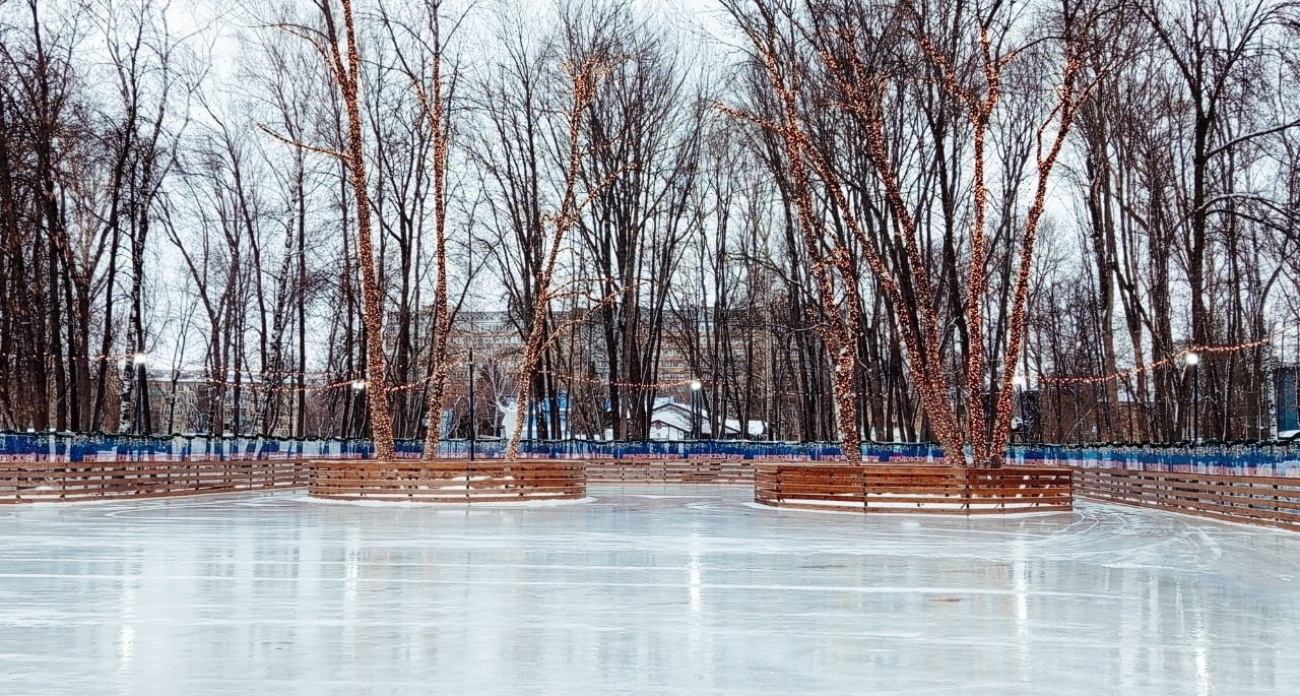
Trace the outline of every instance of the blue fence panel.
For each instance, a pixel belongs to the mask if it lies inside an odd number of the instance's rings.
[[[42,460],[59,461],[172,459],[177,460],[296,458],[372,458],[374,445],[366,440],[191,436],[153,437],[105,434],[42,433],[0,433],[0,460]],[[1198,447],[1125,444],[1073,446],[1048,445],[1014,446],[1008,452],[1007,461],[1019,464],[1059,465],[1220,474],[1300,476],[1300,442],[1207,444]],[[566,441],[525,441],[520,449],[528,456],[558,458],[675,458],[712,457],[745,459],[784,458],[818,461],[843,458],[839,442],[676,441],[605,442],[570,440]],[[942,460],[942,451],[932,443],[863,443],[861,452],[867,461]],[[439,444],[439,455],[449,457],[476,456],[486,458],[502,456],[506,444],[499,440],[446,440]],[[424,446],[421,440],[398,440],[394,446],[399,457],[419,457]]]

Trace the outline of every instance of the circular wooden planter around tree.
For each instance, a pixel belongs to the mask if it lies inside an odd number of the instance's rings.
[[[363,460],[325,460],[312,462],[309,483],[309,496],[323,499],[458,504],[578,500],[586,497],[585,462],[572,460],[528,459],[518,461],[450,459],[428,461],[411,459],[383,462]]]
[[[968,468],[943,465],[893,465],[885,463],[848,464],[844,463],[764,462],[755,464],[755,502],[774,507],[871,513],[981,515],[1064,512],[1072,509],[1072,473],[1070,469],[1043,467]]]

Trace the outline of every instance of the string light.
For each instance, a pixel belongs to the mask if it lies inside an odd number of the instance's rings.
[[[226,369],[225,374],[243,375],[246,380],[264,379],[268,377],[287,377],[291,378],[308,377],[317,377],[332,378],[339,374],[339,370],[278,370]],[[211,366],[203,365],[188,364],[172,366],[172,370],[196,373],[206,373]]]
[[[123,353],[110,353],[86,356],[74,355],[70,353],[55,353],[48,351],[41,352],[0,354],[0,358],[15,360],[28,360],[34,358],[42,362],[56,358],[61,358],[71,361],[78,361],[83,360],[91,362],[123,362],[132,358],[136,355],[135,351]]]
[[[1188,352],[1219,355],[1253,349],[1270,343],[1275,337],[1289,331],[1287,326],[1274,331],[1267,337],[1238,343],[1188,347],[1162,359],[1103,375],[1065,376],[1059,375],[1044,375],[1038,378],[1039,382],[1059,384],[1090,384],[1125,379],[1182,361]],[[186,379],[187,384],[198,381],[208,384],[269,393],[287,393],[327,391],[348,388],[356,379],[336,379],[322,384],[292,385],[276,385],[255,381],[254,373],[248,371],[249,379],[237,381],[206,376]],[[651,381],[611,380],[599,377],[590,377],[553,370],[539,370],[538,374],[545,374],[565,383],[580,384],[636,390],[671,390],[689,387],[693,378]],[[285,371],[267,370],[262,375],[328,377],[339,373],[331,370]],[[390,392],[410,391],[423,388],[430,383],[432,376],[388,386]],[[449,355],[445,361],[449,374],[454,368],[467,366],[465,353]],[[115,354],[109,357],[124,360],[134,354]],[[1018,374],[1011,380],[1014,386],[1017,379],[1023,380],[1023,375]]]
[[[1128,378],[1182,361],[1190,354],[1224,354],[1257,348],[1271,342],[1272,338],[1286,329],[1279,329],[1268,337],[1235,344],[1229,344],[1205,346],[1191,346],[1159,360],[1150,363],[1142,364],[1106,375],[1078,376],[1061,376],[1047,375],[1042,377],[1040,381],[1058,384],[1082,384],[1101,383]]]
[[[238,388],[245,391],[267,393],[295,394],[301,392],[312,392],[327,391],[350,388],[358,380],[348,379],[317,385],[279,385],[254,382],[241,382],[207,377],[198,380],[203,384],[219,386],[226,388]],[[187,383],[193,383],[197,380],[187,380]]]
[[[178,378],[186,384],[200,383],[255,392],[276,393],[320,392],[349,388],[356,379],[336,370],[327,369],[307,370],[226,370],[227,374],[239,375],[238,379],[232,377],[220,378],[208,374],[209,365],[179,365],[167,368],[179,372],[199,373],[200,376],[185,376]],[[663,379],[651,381],[625,380],[613,380],[557,370],[539,369],[535,374],[543,374],[563,383],[646,391],[654,390],[667,391],[687,388],[695,378]],[[431,375],[403,383],[390,383],[387,388],[390,393],[422,389],[431,384],[435,376]],[[449,352],[442,361],[449,376],[457,370],[468,366],[468,352]],[[283,383],[301,379],[323,379],[322,383],[300,385]],[[110,357],[123,360],[135,354],[114,354]],[[709,381],[729,381],[728,377],[720,376]],[[152,381],[167,382],[169,378],[161,377]],[[266,379],[274,376],[281,379]]]
[[[187,383],[201,382],[207,384],[231,388],[238,387],[246,391],[272,393],[318,392],[352,388],[357,384],[366,384],[365,380],[350,378],[320,384],[296,385],[280,385],[251,381],[238,381],[208,377],[189,379]],[[613,386],[630,390],[675,390],[689,387],[692,381],[688,379],[647,382],[609,380],[568,374],[553,370],[535,370],[534,374],[549,375],[562,382],[573,384],[584,384],[605,387]],[[400,384],[389,384],[387,388],[390,394],[421,389],[433,381],[435,376],[431,376]],[[468,365],[465,361],[448,358],[446,362],[448,374],[454,368]]]
[[[320,385],[294,386],[279,386],[260,381],[270,377],[279,379],[267,381],[289,381],[285,378],[320,378],[333,379],[339,374],[339,370],[226,370],[227,374],[237,374],[243,376],[238,380],[231,378],[218,378],[205,374],[211,368],[207,366],[193,365],[178,365],[165,368],[179,372],[204,373],[202,377],[183,377],[185,382],[199,381],[226,386],[240,386],[247,389],[273,391],[293,391],[297,390],[314,391],[346,387],[352,380],[332,381]],[[92,357],[90,361],[115,361],[123,364],[134,361],[135,352]],[[409,390],[421,387],[430,381],[431,376],[411,382],[389,386],[389,391]],[[450,368],[463,363],[449,356],[445,361]],[[158,381],[170,381],[164,377]]]
[[[611,380],[598,377],[587,377],[580,375],[572,375],[552,370],[539,370],[536,374],[545,374],[563,382],[585,384],[607,387],[611,386],[631,390],[670,390],[688,387],[692,387],[694,382],[699,381],[694,378],[689,378],[677,380],[665,380],[650,382]]]

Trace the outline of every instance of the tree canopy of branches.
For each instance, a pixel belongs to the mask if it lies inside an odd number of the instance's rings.
[[[1300,107],[1296,42],[1300,8],[1293,0],[721,0],[692,27],[671,20],[650,0],[401,0],[244,1],[222,11],[194,2],[189,23],[157,0],[16,0],[0,3],[0,429],[374,437],[378,457],[396,457],[396,439],[420,441],[431,458],[442,440],[475,434],[522,440],[570,437],[644,439],[666,433],[659,410],[690,398],[696,436],[842,441],[851,459],[866,440],[934,440],[957,462],[998,463],[1010,442],[1269,438],[1300,358]]]

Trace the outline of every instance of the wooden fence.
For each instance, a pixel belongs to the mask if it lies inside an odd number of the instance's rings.
[[[1081,496],[1100,501],[1145,507],[1197,515],[1221,520],[1281,527],[1300,531],[1300,478],[1174,473],[1118,469],[1080,468],[1075,473],[1076,492]]]
[[[309,487],[313,495],[341,499],[367,499],[430,500],[436,502],[572,498],[585,496],[584,475],[595,484],[753,484],[753,463],[740,460],[608,460],[586,461],[536,458],[510,469],[500,460],[470,460],[458,458],[439,461],[432,467],[418,460],[402,460],[397,464],[377,465],[368,460],[354,459],[319,461],[314,480],[309,461],[291,459],[203,461],[0,462],[0,504],[30,502],[67,502]]]
[[[302,460],[275,459],[270,460],[202,461],[173,462],[163,461],[122,462],[0,462],[0,504],[39,502],[62,502],[190,495],[242,491],[261,491],[305,486],[307,482],[307,468]]]
[[[850,466],[838,463],[658,460],[624,461],[589,461],[537,459],[510,465],[498,460],[443,460],[432,464],[413,460],[381,465],[360,459],[315,462],[314,473],[302,459],[178,462],[0,462],[0,504],[87,501],[272,490],[309,486],[313,495],[329,498],[442,502],[507,502],[574,499],[586,496],[586,482],[606,484],[754,484],[756,502],[782,507],[859,511],[868,513],[907,512],[950,514],[988,514],[1071,510],[1071,493],[1103,502],[1125,504],[1300,531],[1300,478],[1173,473],[1118,469],[1076,468],[1072,488],[1068,470],[1049,468],[962,469],[940,466],[873,464]]]
[[[444,503],[482,503],[580,499],[586,496],[585,464],[581,461],[552,459],[533,459],[517,461],[448,459],[431,461],[415,460],[379,463],[360,460],[325,460],[312,462],[308,493],[314,497],[344,500],[372,500]]]
[[[899,466],[884,464],[855,465],[796,463],[756,463],[755,468],[755,501],[771,506],[823,510],[843,510],[870,513],[993,514],[1067,511],[1072,509],[1071,473],[1069,469],[1028,467],[989,469],[940,466]]]

